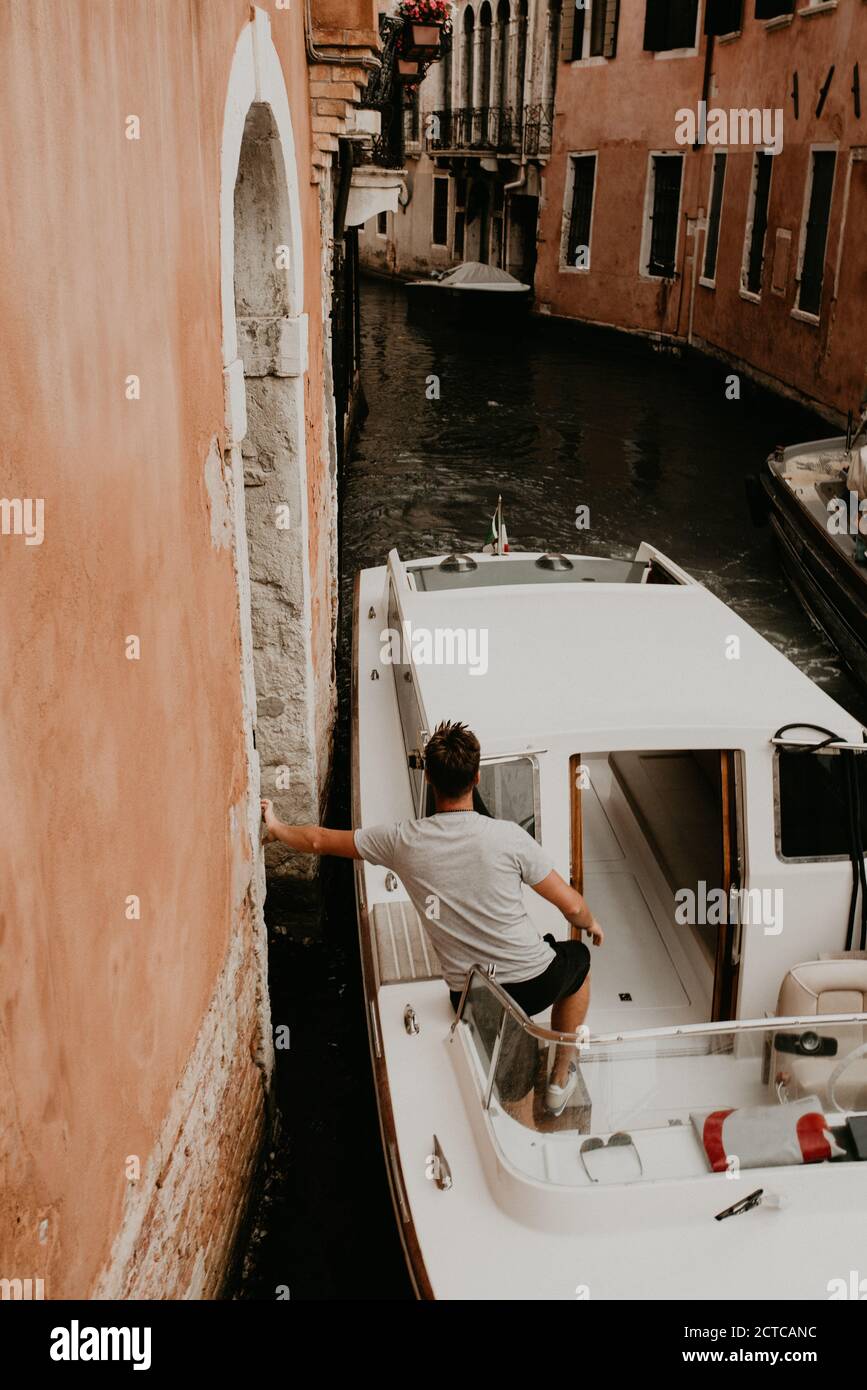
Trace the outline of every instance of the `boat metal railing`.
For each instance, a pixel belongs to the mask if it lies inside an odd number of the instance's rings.
[[[846,1013],[800,1016],[777,1016],[674,1025],[648,1029],[593,1033],[586,1027],[574,1033],[557,1031],[532,1021],[486,967],[476,963],[469,969],[448,1037],[451,1042],[464,1018],[472,990],[480,986],[500,1009],[499,1017],[485,1017],[476,1049],[484,1074],[482,1101],[484,1110],[489,1110],[496,1085],[513,1063],[527,1075],[527,1044],[517,1045],[517,1034],[512,1030],[507,1048],[511,1062],[503,1057],[508,1024],[548,1052],[554,1047],[575,1048],[576,1059],[614,1067],[619,1063],[737,1052],[739,1039],[761,1037],[761,1042],[743,1043],[755,1053],[774,1034],[798,1030],[818,1037],[823,1029],[859,1026],[866,1037],[867,1013]],[[867,1049],[867,1045],[851,1053],[852,1060]],[[670,1045],[677,1039],[684,1046],[675,1048]]]
[[[652,1029],[623,1031],[595,1034],[586,1029],[572,1034],[548,1029],[534,1022],[489,972],[488,968],[477,963],[470,967],[450,1031],[452,1037],[460,1022],[473,979],[480,979],[513,1019],[532,1036],[542,1041],[574,1045],[579,1048],[593,1045],[682,1036],[697,1036],[722,1032],[729,1033],[754,1031],[772,1027],[779,1028],[861,1023],[867,1025],[867,1013],[856,1013],[796,1016],[776,1016],[748,1019],[722,1020],[706,1023],[674,1025]]]

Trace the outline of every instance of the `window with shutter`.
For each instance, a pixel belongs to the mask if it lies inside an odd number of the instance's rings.
[[[704,32],[709,35],[718,36],[739,32],[741,28],[742,20],[743,0],[706,0]]]
[[[571,161],[572,171],[572,192],[565,263],[572,268],[589,269],[589,253],[596,165],[596,154],[573,156]]]
[[[667,31],[668,9],[668,0],[647,0],[644,33],[643,48],[648,51],[662,51],[666,45],[665,41]]]
[[[771,19],[794,12],[795,0],[756,0],[755,11],[755,18],[764,20]]]
[[[602,56],[604,47],[605,25],[607,10],[607,0],[592,0],[592,9],[590,17],[589,56]]]
[[[668,43],[667,47],[671,49],[692,47],[696,44],[698,13],[698,0],[670,0]]]
[[[757,151],[754,158],[751,222],[748,226],[747,255],[744,279],[744,288],[754,295],[761,294],[764,262],[764,249],[767,227],[770,184],[773,157],[762,151]]]
[[[650,251],[647,269],[647,274],[668,278],[674,278],[683,160],[683,156],[653,156],[653,195],[651,217]]]
[[[577,61],[593,57],[613,58],[616,54],[617,34],[619,18],[619,0],[587,0],[586,8],[575,7],[569,18],[570,34],[565,35],[562,49],[564,60]]]
[[[619,16],[620,0],[607,0],[603,55],[607,58],[612,58],[616,56]]]
[[[696,42],[698,15],[698,0],[647,0],[643,46],[645,50],[659,52],[682,48],[693,48]]]
[[[803,255],[798,302],[798,306],[803,312],[816,315],[820,314],[823,276],[836,158],[835,151],[814,151],[812,157],[810,198],[803,244]]]
[[[714,156],[705,245],[705,250],[702,274],[703,280],[711,283],[715,281],[722,206],[727,157],[725,152],[716,152]]]
[[[578,56],[580,56],[581,39],[580,30],[583,25],[583,11],[577,10],[573,0],[566,0],[561,17],[560,40],[560,48],[562,61],[573,61],[576,56],[574,50],[576,34],[578,30]]]

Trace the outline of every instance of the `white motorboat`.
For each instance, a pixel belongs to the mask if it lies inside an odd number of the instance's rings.
[[[768,458],[759,478],[786,577],[812,619],[829,637],[856,678],[867,689],[867,567],[856,562],[854,542],[863,513],[855,493],[849,491],[848,480],[856,448],[865,446],[867,435],[864,425],[847,448],[846,437],[835,437],[782,448]]]
[[[414,317],[452,323],[491,325],[498,322],[508,322],[528,312],[532,296],[532,286],[522,282],[501,268],[479,262],[463,262],[452,270],[438,277],[405,282],[409,310]]]
[[[646,542],[630,560],[519,553],[402,560],[396,551],[356,580],[353,665],[353,817],[360,826],[429,814],[422,759],[427,735],[442,719],[463,720],[478,734],[483,752],[478,810],[518,821],[539,839],[606,929],[605,944],[593,952],[589,1035],[554,1035],[546,1015],[529,1021],[480,960],[470,973],[456,1017],[423,923],[393,872],[356,861],[356,892],[369,1034],[385,1156],[399,1229],[418,1297],[441,1299],[825,1299],[864,1262],[863,1226],[867,1205],[867,957],[859,882],[864,866],[865,745],[863,727],[733,612]],[[557,1043],[575,1048],[580,1083],[560,1117],[544,1110],[546,1075]],[[564,938],[570,929],[551,905],[527,889],[527,910],[540,931]]]

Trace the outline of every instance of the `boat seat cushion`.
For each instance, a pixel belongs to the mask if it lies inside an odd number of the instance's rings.
[[[740,1169],[770,1166],[780,1166],[824,1161],[832,1157],[842,1157],[846,1153],[836,1142],[826,1122],[820,1101],[814,1094],[793,1103],[719,1110],[690,1115],[713,1172],[726,1172],[734,1159]]]
[[[843,955],[799,963],[788,972],[781,985],[776,1010],[778,1016],[804,1016],[832,1013],[867,1012],[867,959],[857,956]]]
[[[791,1101],[815,1094],[827,1110],[836,1105],[845,1110],[867,1109],[867,1058],[856,1058],[835,1083],[833,1101],[829,1092],[830,1079],[841,1062],[867,1040],[864,1024],[856,1023],[822,1027],[821,1036],[836,1041],[836,1053],[828,1056],[806,1056],[772,1048],[769,1082],[772,1092]],[[776,1011],[778,1016],[808,1017],[822,1014],[867,1012],[867,959],[859,952],[826,957],[797,964],[788,972],[780,988]]]

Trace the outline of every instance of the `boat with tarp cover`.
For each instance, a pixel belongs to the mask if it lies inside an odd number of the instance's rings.
[[[465,262],[440,277],[406,282],[405,287],[410,315],[417,319],[439,320],[449,323],[482,323],[488,326],[493,321],[509,321],[528,312],[532,296],[532,287],[521,282],[503,269],[478,262]]]

